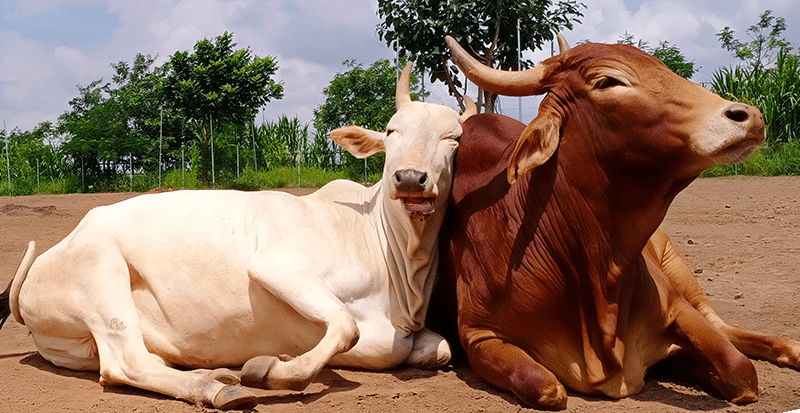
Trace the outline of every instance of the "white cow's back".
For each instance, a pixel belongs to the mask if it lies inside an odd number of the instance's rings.
[[[36,260],[21,291],[20,306],[23,318],[32,331],[58,328],[60,334],[69,329],[73,335],[89,334],[81,318],[66,326],[58,314],[81,314],[82,309],[96,308],[92,293],[107,281],[97,277],[97,266],[128,266],[132,295],[140,315],[142,331],[148,349],[166,360],[189,366],[239,365],[259,354],[301,354],[312,348],[324,334],[326,327],[313,324],[249,279],[248,268],[255,256],[275,259],[275,273],[300,267],[328,274],[323,281],[354,313],[361,329],[390,328],[388,317],[388,291],[379,235],[372,216],[379,198],[378,187],[366,189],[352,182],[334,182],[306,198],[278,192],[186,191],[141,196],[121,203],[92,210],[69,236]],[[77,291],[63,291],[62,285],[81,286]]]

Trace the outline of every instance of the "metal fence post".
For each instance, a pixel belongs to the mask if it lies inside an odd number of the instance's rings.
[[[212,186],[215,190],[216,187],[215,182],[215,171],[214,148],[213,125],[213,117],[210,117],[210,135],[211,155],[212,177]]]
[[[6,122],[4,118],[3,123],[4,127],[3,132],[5,139],[6,158],[7,162],[8,189],[9,197],[13,196],[12,193],[11,180],[10,167],[10,163],[9,146],[10,138],[7,133],[6,126]]]
[[[163,128],[163,106],[160,110],[160,125],[159,148],[159,155],[158,176],[159,178],[158,183],[158,187],[161,188],[162,182],[162,150]]]

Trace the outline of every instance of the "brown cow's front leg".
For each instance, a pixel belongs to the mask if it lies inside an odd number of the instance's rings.
[[[557,379],[554,374],[533,359],[524,351],[518,347],[498,337],[494,332],[487,330],[473,330],[461,333],[463,343],[473,371],[482,379],[501,389],[513,392],[524,404],[538,409],[559,410],[566,409],[567,399],[567,393],[564,387]]]
[[[678,309],[675,324],[677,333],[685,342],[681,343],[681,347],[686,350],[688,355],[700,363],[696,372],[723,395],[726,399],[738,404],[746,404],[758,400],[758,382],[756,370],[748,358],[737,350],[703,315],[687,303],[682,302],[682,308]]]

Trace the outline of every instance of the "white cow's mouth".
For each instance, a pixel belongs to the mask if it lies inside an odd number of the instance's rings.
[[[435,210],[434,203],[435,198],[424,197],[420,196],[407,196],[405,197],[398,197],[402,202],[405,210],[410,214],[412,218],[423,218],[432,214]]]

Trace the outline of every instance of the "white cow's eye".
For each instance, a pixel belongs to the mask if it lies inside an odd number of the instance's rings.
[[[386,134],[388,136],[395,132],[395,130],[391,129],[387,129]]]

